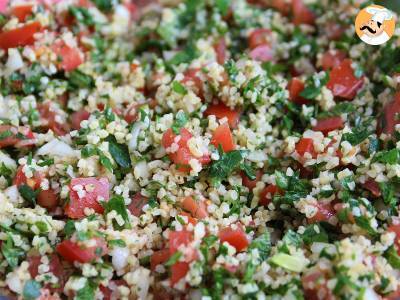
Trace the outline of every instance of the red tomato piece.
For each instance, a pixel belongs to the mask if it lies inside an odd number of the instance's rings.
[[[303,275],[301,279],[304,292],[305,299],[310,300],[317,300],[321,299],[330,300],[334,300],[335,298],[332,293],[330,289],[328,288],[324,273],[318,270],[313,271],[313,272]]]
[[[13,183],[14,185],[18,186],[26,184],[34,190],[39,189],[44,176],[43,174],[39,172],[35,172],[31,178],[27,178],[24,173],[23,170],[23,166],[20,166],[17,170]]]
[[[341,64],[331,70],[329,82],[327,84],[327,88],[331,90],[334,96],[342,98],[348,100],[352,100],[356,95],[359,89],[363,86],[363,81],[364,83],[363,77],[358,78],[354,75],[354,71],[351,65],[352,61],[350,59],[346,59],[341,62]]]
[[[316,206],[317,209],[317,213],[312,217],[308,219],[309,223],[314,223],[318,222],[327,221],[337,213],[331,203],[324,203],[318,202]]]
[[[341,24],[338,23],[334,21],[329,21],[325,23],[325,29],[324,31],[329,40],[337,41],[338,40],[342,37],[344,33],[346,28]]]
[[[131,213],[133,215],[138,217],[142,214],[142,210],[145,205],[147,204],[149,198],[142,196],[143,195],[139,192],[133,196],[131,200],[132,200],[128,207],[128,209]]]
[[[81,125],[80,125],[83,120],[88,120],[90,116],[90,114],[88,111],[84,110],[80,110],[71,114],[71,125],[74,130],[79,130],[81,127]]]
[[[52,253],[49,260],[49,272],[53,273],[58,279],[59,284],[55,287],[50,284],[46,284],[45,287],[46,288],[53,292],[59,292],[59,293],[63,291],[64,285],[67,280],[67,275],[61,262],[58,255]],[[29,264],[28,270],[33,280],[39,273],[38,269],[41,264],[41,256],[37,255],[29,257],[27,260]]]
[[[203,83],[202,79],[198,76],[202,73],[200,69],[189,69],[184,73],[184,77],[182,81],[183,84],[193,87],[193,92],[201,98],[203,98],[204,94],[204,90]]]
[[[321,63],[323,70],[331,70],[331,69],[339,67],[341,63],[345,58],[346,60],[346,53],[342,51],[338,50],[330,50],[323,54],[323,55],[321,59]]]
[[[160,250],[153,253],[150,259],[150,267],[152,271],[154,271],[157,265],[163,264],[171,257],[170,250],[167,248],[164,249]]]
[[[326,134],[333,130],[342,129],[344,126],[342,118],[339,116],[334,116],[336,117],[331,117],[324,119],[318,120],[316,126],[313,127],[313,130],[316,131],[320,131]]]
[[[239,111],[230,109],[229,107],[222,103],[217,103],[219,104],[213,104],[209,105],[204,113],[205,116],[215,115],[217,119],[227,118],[228,119],[228,123],[231,128],[236,128],[239,122],[240,118],[240,113]]]
[[[264,62],[273,61],[274,59],[274,53],[270,45],[266,44],[258,46],[250,51],[249,56],[254,60]]]
[[[398,118],[398,114],[400,113],[400,92],[397,92],[394,97],[394,100],[393,100],[385,105],[383,109],[383,113],[380,122],[378,122],[378,127],[377,131],[379,135],[383,133],[391,135],[393,134],[395,130],[395,126],[400,123],[400,118]],[[0,147],[1,149],[1,145],[0,143]]]
[[[310,138],[301,138],[297,144],[296,144],[295,148],[297,152],[300,156],[304,156],[305,153],[310,153],[314,159],[317,155],[315,152],[313,144],[313,140]]]
[[[214,50],[216,53],[216,57],[218,64],[222,65],[225,63],[226,57],[226,44],[224,36],[223,38],[222,36],[214,46]]]
[[[75,69],[84,62],[82,52],[77,48],[73,48],[68,45],[63,41],[60,40],[53,44],[52,49],[57,56],[62,60],[59,64],[59,68],[60,68],[67,72],[71,71]]]
[[[253,180],[249,179],[243,170],[241,173],[242,180],[242,184],[248,188],[250,190],[254,189],[254,187],[256,187],[257,182],[259,182],[260,181],[263,174],[264,173],[260,170],[257,170],[256,173],[256,178]]]
[[[175,253],[179,248],[182,245],[187,245],[191,242],[192,238],[192,233],[186,230],[181,230],[183,231],[171,231],[169,234],[169,247],[170,253],[171,255]]]
[[[249,36],[248,41],[249,47],[250,49],[254,49],[262,45],[270,45],[271,29],[260,28],[252,31]]]
[[[381,191],[379,186],[377,182],[374,180],[370,178],[363,184],[363,186],[366,190],[370,191],[373,196],[376,197],[380,197],[381,195]]]
[[[309,103],[309,100],[304,98],[300,96],[300,94],[305,88],[305,84],[299,79],[295,77],[290,80],[288,84],[289,98],[290,101],[300,105],[307,104]]]
[[[93,238],[96,242],[96,246],[86,247],[88,248],[82,247],[77,243],[70,240],[65,240],[61,242],[61,243],[57,245],[56,250],[64,259],[72,263],[74,262],[87,263],[92,261],[106,254],[108,250],[106,244],[104,240],[100,238]],[[100,247],[101,251],[98,250]]]
[[[50,210],[51,210],[57,207],[59,203],[59,199],[58,196],[54,190],[50,189],[46,190],[41,190],[38,195],[37,202],[39,205]]]
[[[0,149],[6,147],[13,146],[17,148],[20,148],[34,145],[36,141],[32,131],[31,131],[29,127],[23,126],[17,127],[9,125],[0,125],[0,133],[6,136],[0,139]]]
[[[173,131],[170,127],[163,135],[162,140],[162,144],[164,148],[170,147],[173,143],[177,142],[174,140],[178,137],[177,136]],[[177,139],[178,141],[177,143],[180,148],[185,147],[187,147],[187,142],[192,136],[192,135],[187,129],[183,128],[180,131],[179,138]]]
[[[316,17],[313,11],[312,11],[304,4],[303,0],[292,0],[292,4],[293,22],[295,25],[299,25],[304,24],[313,25],[315,22]]]
[[[211,141],[211,144],[215,146],[218,149],[220,145],[225,153],[236,149],[235,145],[231,131],[227,123],[225,123],[221,125],[214,131]]]
[[[221,243],[226,242],[230,244],[232,246],[236,248],[237,252],[240,252],[244,250],[248,247],[249,243],[249,242],[245,233],[240,225],[238,225],[236,229],[229,227],[224,228],[219,231],[219,238],[221,242]]]
[[[283,195],[284,193],[284,191],[283,191],[278,187],[276,185],[270,184],[261,191],[259,197],[259,204],[263,206],[268,206],[271,202],[275,194],[279,193],[277,194]]]
[[[57,113],[53,110],[51,106],[51,102],[44,102],[46,103],[42,103],[38,104],[38,110],[41,117],[42,126],[47,129],[51,130],[56,134],[60,136],[62,136],[66,134],[69,130],[69,126],[65,123],[61,123],[57,122]]]
[[[196,225],[197,223],[197,219],[193,217],[192,216],[192,215],[184,211],[183,211],[179,213],[179,215],[187,218],[187,222],[193,225]]]
[[[79,219],[85,217],[84,210],[86,207],[94,209],[96,213],[103,213],[104,210],[99,201],[109,201],[109,183],[107,178],[102,178],[98,179],[96,178],[90,177],[88,178],[73,178],[69,186],[70,190],[70,200],[65,207],[65,211],[69,218]],[[84,191],[80,197],[77,190]]]
[[[189,270],[189,263],[185,262],[178,262],[171,266],[171,273],[170,280],[171,286],[173,286],[177,283],[183,278],[184,278]]]
[[[19,22],[24,22],[28,16],[30,16],[32,13],[33,5],[27,4],[23,5],[21,5],[13,6],[11,9],[11,15],[12,15],[18,18]]]
[[[182,202],[181,204],[183,209],[189,212],[194,217],[198,219],[203,219],[207,217],[208,217],[207,206],[205,202],[203,201],[197,201],[195,200],[191,197],[185,197]]]
[[[34,34],[40,32],[42,29],[41,23],[36,21],[15,29],[7,31],[0,32],[0,48],[6,50],[10,48],[14,48],[22,46],[32,45],[35,41]]]

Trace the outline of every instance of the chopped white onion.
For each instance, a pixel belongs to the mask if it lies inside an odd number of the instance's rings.
[[[248,154],[247,158],[249,161],[256,162],[260,162],[264,161],[268,159],[267,154],[261,150],[255,150],[257,151],[252,151]]]
[[[115,247],[112,251],[111,253],[112,257],[112,262],[113,266],[116,270],[120,270],[126,267],[127,263],[128,263],[127,259],[129,255],[129,251],[127,248]]]
[[[0,164],[3,163],[7,168],[15,170],[17,167],[17,165],[15,161],[6,154],[1,151],[0,152]]]
[[[128,147],[131,150],[136,150],[138,145],[138,138],[142,129],[143,129],[145,125],[141,122],[136,122],[132,127],[131,134],[132,136],[129,142]]]
[[[6,65],[6,72],[10,74],[15,71],[20,69],[23,68],[24,64],[21,56],[18,50],[13,48],[12,48],[8,50],[8,59]]]
[[[14,186],[11,186],[6,189],[5,189],[4,193],[9,200],[14,203],[18,203],[19,197],[20,195],[16,185],[12,185]]]
[[[46,144],[39,148],[36,154],[39,155],[49,155],[63,157],[73,157],[77,156],[77,151],[72,149],[69,145],[59,140],[55,139]]]

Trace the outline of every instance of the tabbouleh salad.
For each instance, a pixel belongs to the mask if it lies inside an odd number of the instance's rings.
[[[24,2],[12,0],[0,18],[0,292],[11,299],[258,299],[400,299],[400,218],[399,214],[400,154],[400,30],[384,46],[368,46],[356,37],[353,24],[358,10],[372,3],[361,0],[139,0],[76,0]]]

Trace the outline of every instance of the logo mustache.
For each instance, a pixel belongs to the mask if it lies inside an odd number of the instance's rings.
[[[374,34],[377,32],[370,27],[366,25],[364,26],[363,26],[359,29],[362,31],[366,29],[371,33]]]

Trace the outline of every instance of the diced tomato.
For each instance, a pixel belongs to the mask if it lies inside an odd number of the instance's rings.
[[[292,0],[292,4],[293,22],[295,25],[299,25],[304,24],[313,25],[315,22],[316,17],[313,11],[312,11],[305,5],[303,0]]]
[[[192,216],[198,219],[203,219],[207,217],[208,217],[207,206],[205,202],[203,201],[197,201],[193,199],[193,198],[189,196],[190,197],[186,197],[183,199],[181,204],[183,209],[191,213]]]
[[[128,207],[128,209],[131,213],[133,215],[138,217],[142,214],[142,210],[144,206],[148,203],[148,198],[144,196],[139,192],[138,192],[131,198],[131,202]]]
[[[301,279],[304,292],[305,299],[310,300],[317,300],[321,299],[330,300],[334,300],[335,298],[330,290],[327,286],[327,284],[324,273],[318,270],[314,270],[307,274],[303,275]]]
[[[272,33],[270,29],[260,28],[252,31],[248,39],[249,49],[254,49],[262,45],[269,45],[270,43],[271,33]]]
[[[4,137],[0,139],[0,149],[6,147],[13,146],[17,148],[20,148],[35,145],[36,141],[32,131],[27,126],[23,126],[17,127],[9,125],[0,125],[0,132]]]
[[[227,118],[228,119],[228,123],[231,128],[236,128],[239,122],[240,118],[240,113],[239,111],[230,109],[229,107],[222,103],[217,103],[219,104],[210,104],[204,113],[205,116],[215,115],[217,119]]]
[[[41,183],[44,178],[43,174],[39,172],[34,172],[33,176],[31,178],[27,178],[24,173],[23,170],[23,166],[20,166],[17,170],[16,174],[14,178],[13,184],[17,186],[17,187],[25,184],[32,188],[34,190],[39,189]]]
[[[325,28],[324,32],[328,38],[330,40],[335,41],[340,40],[340,39],[343,35],[346,29],[346,27],[339,23],[334,21],[329,21],[325,23]]]
[[[167,248],[164,249],[160,250],[153,253],[150,259],[150,267],[152,271],[154,271],[157,265],[163,264],[171,257],[170,250]]]
[[[65,283],[67,279],[67,275],[63,267],[59,258],[57,254],[52,254],[49,259],[49,272],[53,273],[55,277],[57,277],[58,281],[58,285],[54,286],[51,284],[46,284],[45,287],[49,289],[53,292],[62,292]],[[31,278],[35,279],[35,278],[39,273],[38,269],[41,264],[41,256],[36,255],[34,256],[30,256],[27,260],[29,264],[28,270],[30,274]]]
[[[95,246],[87,247],[81,246],[77,243],[70,240],[65,240],[61,242],[61,243],[57,245],[56,250],[64,259],[72,263],[74,262],[87,263],[92,261],[108,253],[108,251],[106,243],[103,239],[99,238],[94,238],[96,244]],[[101,249],[101,251],[98,250]]]
[[[391,135],[393,134],[395,130],[395,126],[400,123],[399,112],[400,114],[400,92],[397,92],[395,95],[393,100],[388,103],[384,106],[382,116],[380,122],[378,122],[378,127],[377,132],[379,135],[383,133]],[[1,145],[0,143],[0,147],[1,149]]]
[[[103,213],[104,210],[102,206],[99,201],[108,201],[109,197],[109,183],[107,178],[102,178],[98,179],[96,178],[91,177],[87,178],[73,178],[69,186],[70,190],[70,200],[65,207],[65,211],[69,218],[79,219],[85,217],[84,209],[89,208],[93,209],[97,213]],[[83,189],[84,194],[81,198],[78,194],[77,189]]]
[[[179,248],[182,245],[187,245],[191,242],[192,238],[192,233],[186,230],[181,230],[183,231],[171,231],[169,234],[169,247],[170,253],[171,255],[175,253]]]
[[[36,21],[15,29],[7,31],[0,32],[0,48],[6,50],[10,48],[22,47],[23,46],[31,45],[35,42],[34,34],[40,32],[42,29],[41,23]]]
[[[11,10],[11,15],[12,15],[18,18],[19,22],[24,22],[28,16],[30,16],[32,13],[33,5],[29,4],[25,4],[21,5],[17,5],[12,7]]]
[[[187,218],[187,222],[193,225],[196,225],[197,223],[197,219],[193,217],[192,216],[192,215],[184,211],[180,212],[179,211],[179,216],[182,216]]]
[[[290,1],[275,0],[271,0],[270,2],[270,6],[275,9],[279,11],[282,14],[286,16],[289,15],[291,9],[290,5]]]
[[[284,191],[283,191],[278,187],[276,185],[270,184],[261,191],[259,197],[259,204],[263,206],[268,206],[271,202],[275,194],[279,193],[277,194],[283,195],[284,193]]]
[[[249,243],[249,242],[246,235],[241,226],[242,225],[239,225],[234,229],[230,227],[227,227],[220,230],[218,235],[221,242],[221,243],[226,242],[230,244],[231,246],[235,247],[238,252],[240,252],[244,250],[248,247]]]
[[[171,286],[173,286],[177,283],[183,278],[184,278],[189,270],[189,263],[185,262],[178,262],[171,266],[171,276],[170,278]]]
[[[0,2],[0,13],[5,14],[7,12],[7,8],[9,0],[3,0],[1,1]]]
[[[114,280],[110,280],[107,286],[100,285],[99,288],[103,296],[102,300],[108,300],[119,299],[121,296],[118,290],[119,285],[120,286],[127,286],[127,284],[125,280],[118,279]],[[44,299],[47,300],[53,300],[53,299]],[[54,300],[58,300],[59,299],[55,299]]]
[[[231,131],[227,123],[225,123],[221,125],[214,131],[211,141],[211,144],[215,146],[218,149],[220,145],[225,153],[236,149],[235,145]]]
[[[297,144],[296,144],[295,148],[297,152],[300,156],[304,156],[305,152],[306,153],[312,154],[311,155],[314,159],[317,155],[315,152],[313,144],[313,140],[310,138],[301,138]]]
[[[327,71],[328,70],[339,67],[342,62],[346,57],[346,53],[342,51],[338,50],[330,50],[323,54],[323,55],[321,59],[321,64],[323,69]]]
[[[225,63],[226,57],[226,44],[224,36],[223,38],[222,36],[214,46],[214,50],[216,54],[216,57],[218,64],[222,65]]]
[[[363,186],[366,190],[370,191],[373,196],[376,197],[380,197],[381,195],[381,191],[379,186],[377,182],[374,180],[370,178],[363,184]]]
[[[258,46],[250,51],[249,56],[254,60],[264,62],[273,61],[274,59],[274,52],[271,46],[267,44],[262,45]]]
[[[162,144],[164,148],[168,148],[174,143],[177,136],[170,127],[163,135],[162,140]],[[187,142],[192,136],[192,135],[187,129],[183,128],[180,131],[177,144],[178,144],[178,146],[182,148],[187,146]]]
[[[42,127],[52,130],[56,135],[62,136],[66,134],[69,130],[69,126],[65,123],[61,123],[57,122],[57,114],[53,109],[51,106],[51,102],[46,102],[44,103],[39,103],[37,108],[39,112],[41,119]]]
[[[322,119],[318,120],[316,126],[313,127],[313,130],[316,131],[320,131],[326,134],[333,130],[342,129],[344,126],[342,118],[339,116],[335,116],[337,117],[331,117],[324,119]]]
[[[80,125],[83,120],[88,120],[90,116],[90,114],[88,111],[84,110],[80,110],[71,114],[71,125],[74,130],[79,130],[81,127],[81,125]]]
[[[307,104],[309,103],[309,100],[304,98],[300,96],[300,94],[305,88],[305,84],[299,79],[295,77],[290,80],[288,84],[289,98],[290,101],[300,105]]]
[[[57,207],[59,203],[59,198],[55,191],[51,189],[47,189],[49,190],[40,190],[39,195],[38,193],[37,203],[41,206],[50,210],[51,210]]]
[[[332,69],[330,73],[330,78],[327,84],[327,88],[331,90],[334,96],[342,98],[348,100],[352,100],[356,95],[358,91],[363,85],[364,80],[363,77],[358,78],[354,75],[354,71],[352,67],[352,61],[349,59],[344,59],[340,65]]]
[[[308,219],[309,223],[314,223],[318,222],[327,221],[337,213],[331,203],[326,203],[318,202],[316,206],[317,210],[317,213],[312,217]]]
[[[259,182],[260,181],[263,174],[264,173],[260,170],[257,170],[256,173],[256,178],[253,180],[249,179],[243,170],[241,173],[242,180],[242,184],[248,188],[250,190],[254,189],[254,187],[256,187],[257,182]]]
[[[198,76],[202,73],[200,69],[188,69],[184,74],[184,79],[183,77],[182,83],[189,86],[193,87],[193,92],[201,98],[203,98],[204,94],[204,90],[203,83],[202,79]]]
[[[77,48],[73,48],[68,45],[67,45],[64,41],[60,40],[53,44],[52,49],[54,52],[61,60],[59,64],[59,68],[60,68],[67,72],[71,71],[75,69],[84,62],[83,57],[83,53]]]
[[[400,298],[400,285],[399,287],[398,285],[397,290],[396,290],[388,295],[382,298],[382,300],[399,300]]]

